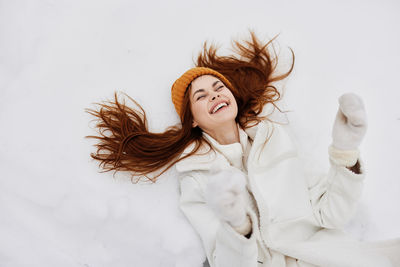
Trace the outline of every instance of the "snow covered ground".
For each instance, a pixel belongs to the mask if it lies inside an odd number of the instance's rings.
[[[94,133],[92,119],[83,109],[94,107],[92,103],[111,99],[115,90],[125,92],[139,102],[147,112],[151,129],[158,132],[178,122],[170,97],[170,87],[175,79],[192,66],[192,58],[200,51],[203,41],[209,40],[229,49],[231,38],[248,37],[248,28],[255,30],[262,39],[279,34],[278,42],[283,64],[287,62],[288,46],[296,53],[295,70],[286,83],[285,100],[295,132],[301,145],[315,158],[315,163],[328,167],[327,148],[330,142],[330,132],[337,108],[337,99],[342,93],[351,91],[363,96],[369,117],[369,129],[361,148],[368,174],[358,212],[346,229],[356,237],[365,240],[373,240],[400,237],[400,176],[399,172],[400,128],[399,86],[400,62],[400,2],[392,0],[360,1],[320,1],[316,0],[294,1],[139,1],[117,0],[112,1],[28,0],[3,1],[0,7],[0,266],[9,267],[35,266],[82,267],[168,266],[184,267],[201,266],[205,258],[199,239],[178,208],[178,187],[175,170],[171,170],[152,185],[138,185],[121,176],[113,179],[111,173],[100,174],[96,163],[88,156],[93,149],[93,141],[83,137]]]

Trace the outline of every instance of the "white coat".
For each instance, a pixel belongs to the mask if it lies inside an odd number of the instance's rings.
[[[369,243],[360,242],[352,239],[341,230],[353,213],[362,190],[364,176],[362,163],[361,166],[362,174],[356,174],[344,167],[336,165],[332,159],[330,169],[327,175],[316,177],[304,171],[293,143],[283,126],[265,121],[243,131],[239,126],[240,140],[243,150],[243,172],[247,173],[248,182],[247,187],[254,197],[258,209],[257,213],[247,208],[252,222],[252,236],[248,238],[236,232],[228,223],[221,221],[205,202],[204,193],[208,180],[210,170],[229,168],[232,164],[226,156],[227,151],[211,151],[204,145],[196,154],[177,163],[176,168],[180,176],[180,188],[181,192],[180,203],[182,210],[201,238],[209,263],[211,267],[300,266],[381,267],[392,266],[400,266],[400,238],[388,241]],[[186,148],[181,157],[193,150],[192,144]]]

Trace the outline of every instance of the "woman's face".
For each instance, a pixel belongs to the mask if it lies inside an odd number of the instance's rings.
[[[192,81],[190,91],[190,102],[193,119],[192,127],[198,126],[205,131],[219,128],[225,124],[234,122],[238,111],[236,100],[230,90],[217,78],[211,75],[203,75]]]

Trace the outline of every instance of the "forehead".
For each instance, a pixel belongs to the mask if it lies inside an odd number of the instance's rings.
[[[216,77],[211,75],[202,75],[193,80],[191,84],[191,89],[193,90],[201,88],[206,89],[207,87],[211,87],[213,82],[218,81],[220,80]]]

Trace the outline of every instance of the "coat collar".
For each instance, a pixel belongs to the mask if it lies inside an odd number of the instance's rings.
[[[196,170],[205,170],[216,169],[230,166],[230,164],[226,157],[222,154],[209,148],[206,144],[202,144],[197,152],[193,155],[180,161],[175,165],[178,172],[184,172]],[[244,152],[247,147],[247,142],[248,138],[254,141],[259,128],[264,124],[263,120],[256,125],[250,127],[244,130],[238,125],[239,130],[240,142]],[[184,152],[178,157],[181,158],[188,154],[195,148],[195,144],[193,143],[185,148]],[[207,139],[212,145],[215,141],[212,137],[208,136]]]

